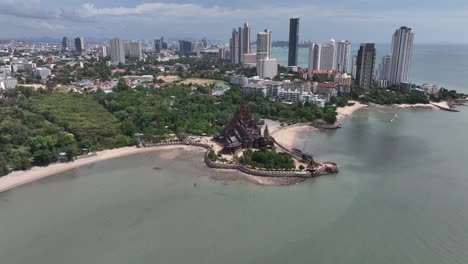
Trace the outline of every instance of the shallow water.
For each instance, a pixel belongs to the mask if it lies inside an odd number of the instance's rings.
[[[312,132],[301,135],[296,145],[320,159],[337,161],[342,167],[341,174],[311,180],[299,185],[284,187],[263,187],[244,182],[213,182],[207,175],[213,173],[202,164],[203,151],[182,152],[170,151],[141,154],[102,162],[70,171],[0,194],[0,254],[3,263],[71,263],[307,263],[468,263],[468,212],[467,201],[468,175],[465,170],[466,156],[464,137],[468,127],[468,109],[458,114],[432,110],[370,110],[362,109],[346,120],[343,129],[333,132],[322,133]],[[397,112],[399,120],[393,123],[385,122]]]

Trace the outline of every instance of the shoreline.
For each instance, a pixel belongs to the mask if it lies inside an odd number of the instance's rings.
[[[125,147],[97,152],[96,155],[90,155],[90,157],[83,157],[80,159],[65,163],[59,163],[51,164],[45,167],[34,167],[26,171],[15,171],[0,178],[0,193],[6,191],[10,190],[23,185],[51,176],[73,169],[103,161],[136,154],[152,152],[160,150],[180,149],[181,150],[195,150],[199,147],[191,146],[174,145],[172,146],[163,146],[156,148],[149,148]]]

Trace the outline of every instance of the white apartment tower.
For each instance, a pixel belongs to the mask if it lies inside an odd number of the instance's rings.
[[[391,52],[391,65],[389,83],[392,84],[399,84],[402,82],[409,82],[409,74],[412,56],[413,42],[414,38],[414,34],[410,28],[404,26],[395,31],[394,35],[393,33]]]
[[[311,79],[312,75],[312,72],[315,70],[320,70],[321,58],[321,44],[317,43],[312,43],[309,49],[308,71],[308,74]]]
[[[349,61],[351,50],[351,43],[348,41],[340,41],[337,46],[336,55],[336,61],[335,65],[336,69],[342,73],[349,73]]]
[[[123,41],[117,38],[115,38],[110,41],[110,47],[111,63],[115,65],[120,63],[125,64],[125,50]]]
[[[322,45],[321,50],[321,60],[320,69],[325,70],[332,70],[336,69],[335,64],[336,60],[335,57],[336,53],[336,49],[335,40],[331,38],[330,43]]]

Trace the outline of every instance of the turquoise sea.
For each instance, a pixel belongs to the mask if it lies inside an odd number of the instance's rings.
[[[298,185],[283,187],[264,187],[245,182],[216,182],[207,177],[214,172],[205,168],[202,162],[203,153],[199,151],[184,152],[162,151],[109,160],[56,175],[0,194],[0,249],[1,263],[17,264],[148,263],[273,263],[339,263],[468,264],[468,174],[465,166],[467,161],[468,108],[460,107],[461,113],[452,113],[436,110],[408,109],[361,109],[345,120],[343,129],[331,132],[310,132],[299,135],[297,147],[316,156],[320,160],[333,160],[340,164],[342,170],[340,174],[310,180]],[[411,78],[431,81],[468,92],[462,77],[468,70],[468,46],[416,46]],[[386,122],[396,114],[400,118],[395,123]]]

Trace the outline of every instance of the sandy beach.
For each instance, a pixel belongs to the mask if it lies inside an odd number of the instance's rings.
[[[146,148],[128,147],[97,152],[96,155],[76,160],[72,162],[52,164],[46,167],[34,167],[27,171],[16,171],[0,178],[0,192],[2,192],[31,182],[50,176],[72,169],[86,165],[102,161],[130,155],[134,154],[173,149],[188,150],[195,150],[201,148],[193,146],[171,145],[173,146],[163,146],[151,148]]]
[[[295,148],[296,144],[296,139],[298,134],[310,131],[318,131],[320,130],[316,128],[308,125],[291,125],[293,126],[283,127],[285,128],[280,128],[271,133],[271,136],[280,144],[284,147],[290,149],[291,149]]]
[[[368,107],[368,105],[360,103],[356,101],[349,101],[352,103],[356,103],[352,106],[341,107],[337,108],[337,114],[338,112],[337,121],[339,122],[343,121],[346,117],[350,116],[356,111],[362,108]]]

